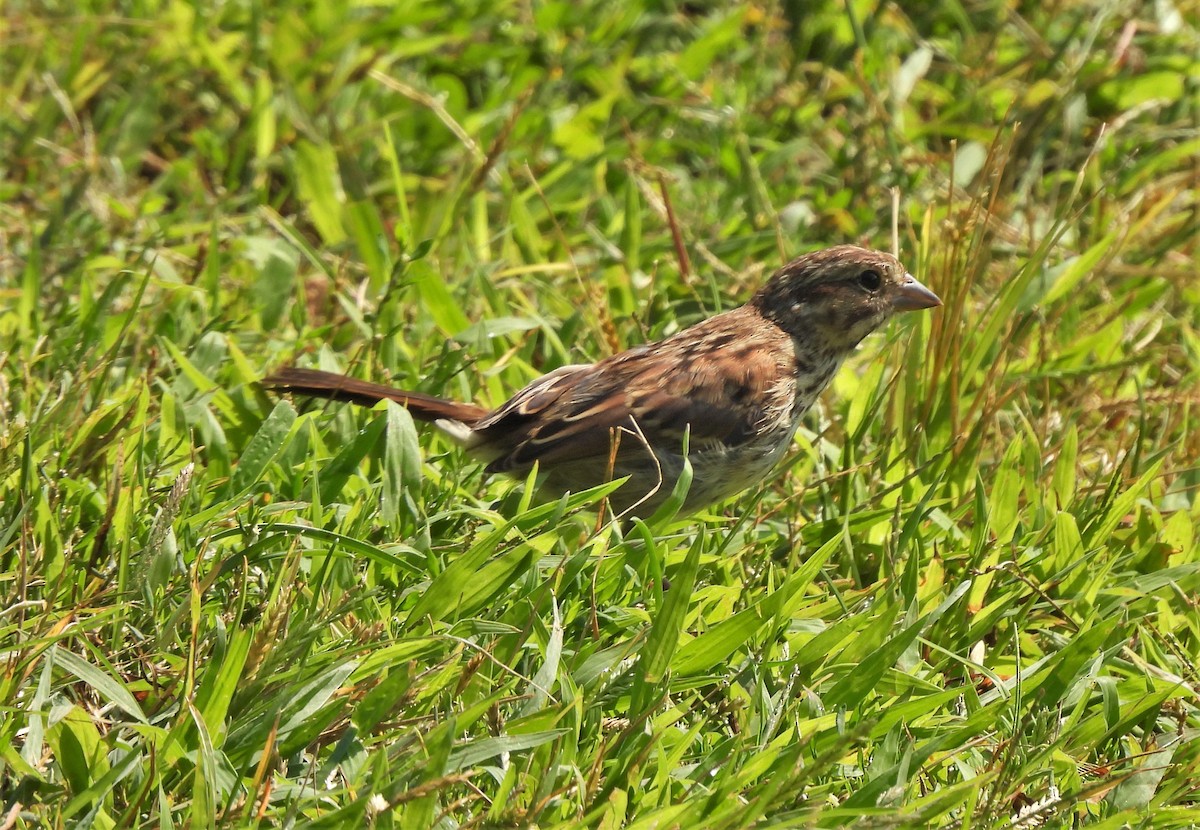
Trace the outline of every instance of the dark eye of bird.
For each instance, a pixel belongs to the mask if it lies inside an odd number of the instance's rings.
[[[881,275],[876,270],[864,270],[858,277],[858,281],[861,286],[867,290],[872,292],[877,290],[881,287],[882,281]]]

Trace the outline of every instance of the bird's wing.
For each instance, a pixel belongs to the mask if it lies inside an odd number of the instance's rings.
[[[535,381],[492,414],[474,425],[476,444],[492,458],[489,471],[512,472],[530,468],[536,460],[543,468],[610,455],[615,434],[620,431],[621,452],[644,452],[645,445],[680,453],[685,432],[693,450],[715,445],[736,446],[751,439],[774,407],[789,407],[794,399],[787,358],[793,352],[770,341],[774,331],[748,337],[730,332],[719,316],[701,325],[710,330],[707,337],[670,338],[652,347],[639,347],[592,365],[564,367]]]

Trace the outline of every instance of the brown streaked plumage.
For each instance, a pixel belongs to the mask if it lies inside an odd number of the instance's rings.
[[[889,255],[852,246],[839,246],[799,257],[778,270],[747,304],[718,315],[659,342],[639,346],[592,364],[563,366],[534,381],[494,411],[315,370],[286,368],[264,379],[263,384],[277,390],[368,405],[387,398],[405,405],[415,418],[433,422],[471,453],[487,462],[487,471],[523,475],[537,462],[543,475],[542,488],[555,493],[583,490],[612,478],[631,477],[610,499],[616,512],[649,515],[670,493],[683,468],[683,441],[686,432],[694,477],[683,510],[689,512],[729,497],[761,481],[786,451],[801,418],[859,342],[897,312],[931,308],[942,303]]]

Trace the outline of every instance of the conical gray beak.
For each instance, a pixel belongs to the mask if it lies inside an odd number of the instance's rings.
[[[891,298],[892,309],[899,312],[908,311],[914,311],[941,306],[942,302],[938,296],[918,281],[910,274],[906,274],[904,280],[893,292]]]

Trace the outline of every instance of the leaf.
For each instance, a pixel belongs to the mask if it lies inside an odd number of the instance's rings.
[[[356,472],[360,463],[377,444],[386,431],[387,415],[381,414],[366,424],[351,442],[320,471],[320,486],[319,495],[322,504],[327,504],[336,500],[341,493],[350,477]]]
[[[405,695],[412,686],[413,679],[409,667],[402,664],[390,668],[389,673],[373,687],[354,708],[352,721],[356,729],[363,734],[370,734],[383,719],[398,708],[398,702],[403,700]]]
[[[58,764],[72,792],[83,793],[96,781],[100,780],[110,769],[104,749],[104,743],[95,724],[84,710],[77,706],[72,706],[66,714],[52,729],[50,735]]]
[[[80,810],[107,795],[112,791],[114,787],[136,770],[145,759],[140,751],[134,750],[128,750],[123,756],[118,758],[112,767],[91,785],[71,799],[63,810],[63,817],[70,817]]]
[[[415,287],[424,309],[443,334],[450,337],[454,337],[468,328],[470,322],[451,294],[444,278],[425,260],[417,260],[409,264],[406,275]]]
[[[424,572],[414,563],[379,547],[350,536],[304,524],[278,522],[266,525],[258,539],[240,550],[241,558],[252,560],[262,552],[276,545],[283,546],[289,543],[292,535],[299,535],[325,544],[332,548],[344,549],[348,553],[363,556],[379,564],[402,569],[411,575],[419,575]],[[211,543],[228,538],[245,535],[246,531],[242,528],[230,528],[207,537]],[[420,555],[414,549],[401,546],[391,546],[402,550],[415,559]]]
[[[404,502],[404,494],[406,490],[419,494],[421,483],[421,455],[416,427],[407,409],[391,401],[386,401],[386,432],[384,452],[384,473],[382,485],[382,515],[386,522],[393,523],[400,515]]]
[[[511,521],[489,534],[470,548],[465,554],[455,560],[433,580],[406,617],[405,625],[408,629],[420,624],[426,617],[441,620],[458,616],[464,608],[474,609],[491,596],[498,582],[503,583],[505,573],[512,571],[530,551],[523,543],[500,559],[505,560],[499,569],[494,567],[484,576],[485,563],[494,556],[513,527]]]
[[[148,723],[147,718],[134,698],[122,683],[82,658],[67,650],[52,645],[50,652],[50,657],[56,665],[60,666],[91,687],[105,699],[112,703],[141,723]]]
[[[998,543],[1006,544],[1012,540],[1018,521],[1020,502],[1020,478],[1018,467],[1024,449],[1022,440],[1016,438],[1008,447],[993,479],[994,483],[988,498],[989,523]]]
[[[215,818],[217,798],[216,783],[215,779],[217,771],[216,753],[202,717],[197,709],[189,703],[187,707],[199,735],[199,749],[195,755],[195,764],[191,789],[192,797],[190,816],[192,825],[198,827],[215,827]]]
[[[1102,518],[1094,522],[1084,533],[1088,548],[1105,542],[1123,518],[1132,511],[1136,503],[1146,489],[1158,476],[1165,459],[1160,458],[1130,487],[1112,501]]]
[[[1104,643],[1117,625],[1117,619],[1108,619],[1076,635],[1060,650],[1047,658],[1039,668],[1033,681],[1024,688],[1026,692],[1036,688],[1040,707],[1051,708],[1066,697],[1079,681],[1080,674],[1090,664],[1094,663]]]
[[[342,202],[340,182],[337,177],[338,161],[333,148],[327,144],[316,144],[302,139],[295,142],[293,160],[299,191],[310,216],[326,244],[334,245],[343,241],[347,236],[342,223]]]
[[[654,619],[638,662],[632,711],[641,712],[649,705],[653,687],[663,680],[678,645],[684,619],[689,608],[696,575],[699,569],[700,553],[705,535],[701,530],[693,542],[683,563],[672,576],[670,590],[665,593],[665,599]]]
[[[378,211],[373,203],[367,200],[358,200],[350,203],[344,213],[344,217],[349,228],[360,256],[367,267],[371,290],[379,291],[386,285],[392,269],[392,262],[389,254],[388,237]]]
[[[1109,794],[1107,799],[1113,808],[1120,810],[1142,810],[1149,806],[1164,776],[1169,769],[1176,749],[1180,743],[1170,743],[1165,747],[1146,755],[1136,770],[1117,785]]]
[[[448,762],[446,771],[450,773],[475,766],[488,759],[507,753],[518,752],[538,747],[567,734],[570,730],[563,728],[518,735],[508,735],[477,740],[452,752]]]
[[[451,601],[438,608],[425,601],[425,594],[408,618],[417,623],[424,617],[447,622],[461,619],[478,611],[495,598],[520,576],[529,570],[535,560],[535,552],[528,544],[521,544],[506,553],[494,558],[470,574],[452,573],[453,565],[438,577],[438,582],[458,578],[457,585],[448,585],[448,589],[453,589],[457,592]]]
[[[299,263],[299,254],[295,247],[276,237],[253,236],[243,239],[246,251],[245,255],[253,264],[257,272],[253,285],[256,306],[263,329],[272,331],[279,325],[288,302],[293,298]]]
[[[210,396],[213,405],[229,422],[236,422],[240,419],[238,409],[229,394],[218,384],[205,375],[174,343],[164,337],[160,341],[187,380],[203,395]]]
[[[595,101],[583,107],[571,105],[568,110],[569,114],[556,125],[552,132],[552,139],[564,152],[570,158],[581,161],[589,159],[604,151],[603,123],[608,119],[612,106],[611,98]]]
[[[686,76],[695,79],[708,72],[722,53],[738,44],[742,36],[742,26],[749,7],[732,6],[726,8],[724,17],[714,16],[698,37],[693,38],[677,59],[677,69]]]
[[[300,749],[315,733],[319,733],[340,710],[340,704],[332,711],[325,708],[357,665],[354,661],[348,661],[328,667],[309,682],[292,688],[291,693],[284,706],[282,719],[277,732],[280,752],[285,755]]]
[[[748,642],[762,628],[780,623],[779,617],[790,618],[792,600],[802,595],[830,556],[843,545],[840,532],[818,549],[774,592],[743,610],[724,620],[680,647],[672,660],[672,671],[682,675],[692,675],[704,672],[724,662],[739,648]]]
[[[531,331],[539,328],[541,324],[538,320],[528,317],[504,316],[475,322],[458,332],[453,339],[459,342],[480,348],[484,348],[488,340],[514,333]]]
[[[1192,558],[1196,529],[1193,519],[1186,510],[1177,510],[1165,521],[1161,534],[1161,541],[1176,552],[1185,555],[1188,559]]]
[[[1074,516],[1066,512],[1060,512],[1055,516],[1054,527],[1053,549],[1054,553],[1053,564],[1055,573],[1067,570],[1084,556],[1083,542]]]
[[[219,660],[207,664],[195,696],[196,709],[204,720],[210,734],[223,738],[227,731],[225,723],[231,701],[238,687],[253,638],[252,632],[248,629],[237,629],[232,632],[227,645]]]
[[[528,686],[530,698],[521,711],[521,716],[532,714],[545,706],[549,694],[557,680],[563,645],[564,632],[557,600],[552,595],[551,599],[552,615],[552,622],[550,635],[542,665],[532,679]]]
[[[920,619],[897,633],[873,651],[854,668],[846,673],[823,697],[823,701],[828,708],[853,707],[864,701],[888,669],[896,663],[904,652],[916,639],[926,624],[926,619]]]
[[[1118,238],[1118,230],[1114,229],[1082,254],[1071,258],[1052,269],[1046,269],[1051,276],[1044,294],[1040,299],[1032,298],[1030,305],[1040,302],[1045,305],[1050,305],[1070,295],[1085,277],[1090,275]]]
[[[970,187],[972,183],[986,162],[988,154],[988,148],[978,141],[966,141],[959,146],[955,154],[953,164],[954,179],[957,186],[965,188]]]
[[[280,454],[297,416],[295,409],[286,401],[280,400],[242,451],[229,486],[229,494],[231,498],[246,492],[258,482],[270,464]]]
[[[1059,452],[1054,469],[1052,486],[1057,499],[1059,510],[1066,510],[1073,501],[1076,494],[1076,464],[1078,456],[1078,432],[1074,424],[1070,424],[1064,437],[1062,447]]]

